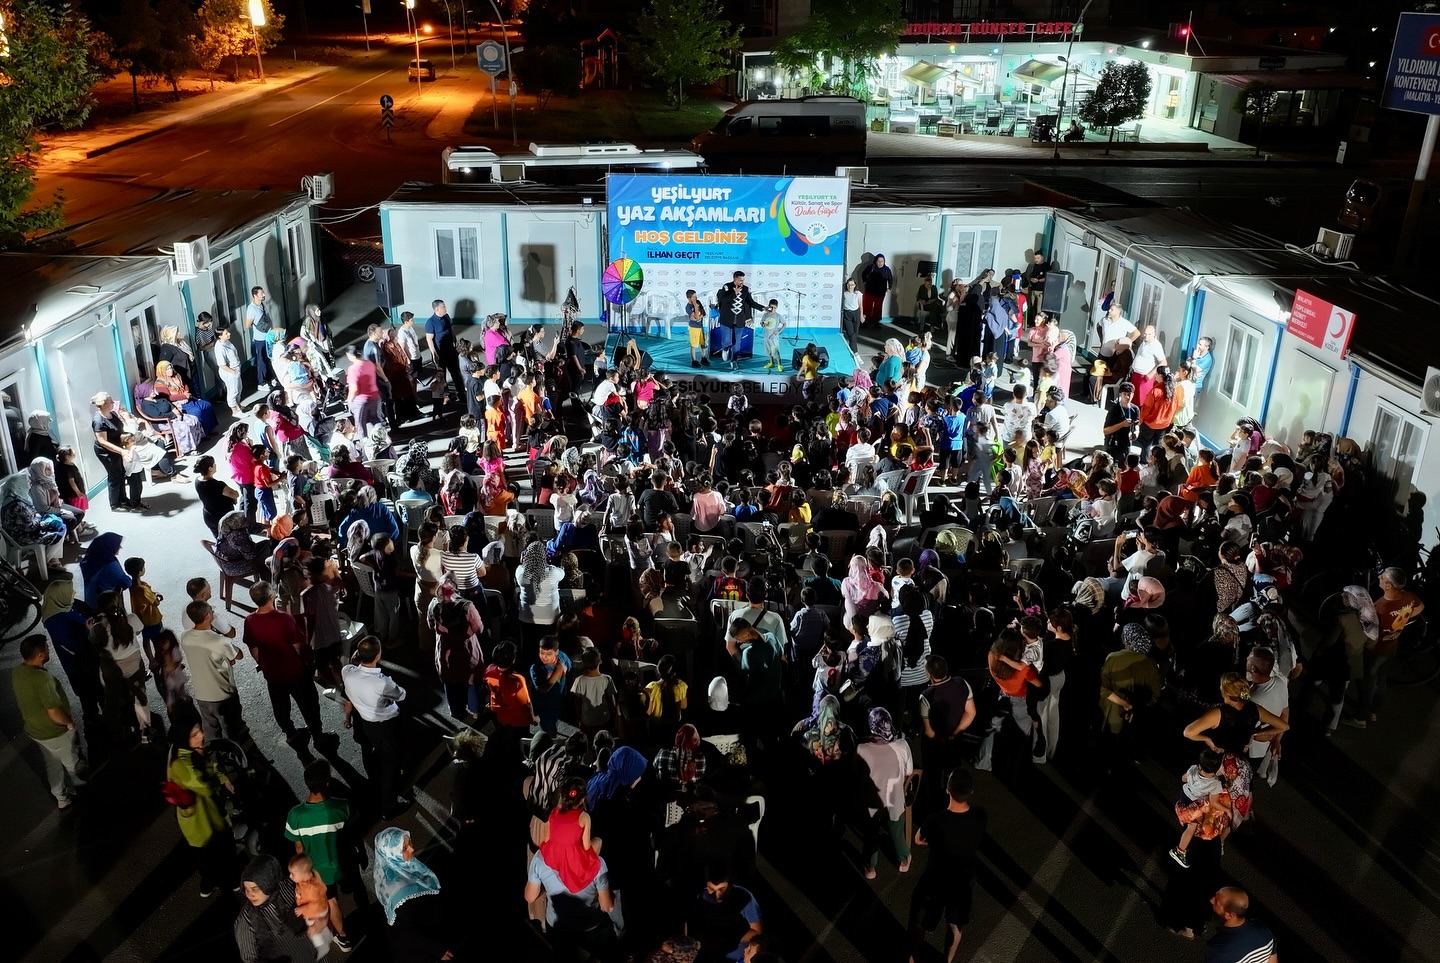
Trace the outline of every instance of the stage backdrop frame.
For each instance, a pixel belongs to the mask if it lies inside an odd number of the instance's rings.
[[[609,262],[626,256],[641,264],[645,281],[638,298],[626,308],[631,318],[669,319],[676,337],[684,337],[686,290],[694,288],[707,307],[737,269],[745,272],[753,297],[762,304],[774,297],[792,333],[797,322],[807,329],[836,330],[840,325],[840,297],[845,277],[850,181],[843,177],[633,174],[607,177],[607,225]]]

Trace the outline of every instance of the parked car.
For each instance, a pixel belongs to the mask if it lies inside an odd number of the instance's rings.
[[[1376,211],[1383,196],[1383,187],[1372,181],[1359,179],[1352,182],[1346,193],[1337,221],[1340,227],[1358,234],[1366,232],[1372,225]]]
[[[436,77],[436,71],[431,61],[427,59],[413,60],[409,62],[407,79],[413,80],[418,78],[423,81],[434,81]]]

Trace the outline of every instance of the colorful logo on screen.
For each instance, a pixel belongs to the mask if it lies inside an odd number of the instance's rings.
[[[838,193],[835,178],[795,178],[776,182],[777,194],[772,198],[769,213],[785,246],[796,256],[803,256],[813,247],[819,247],[824,253],[829,254],[828,241],[838,238],[845,231],[847,198]],[[848,190],[848,181],[840,181],[841,189]]]

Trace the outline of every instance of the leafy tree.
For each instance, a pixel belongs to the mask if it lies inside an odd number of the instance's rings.
[[[728,23],[719,0],[651,0],[636,24],[636,36],[630,51],[635,63],[664,89],[667,100],[677,109],[685,102],[685,86],[710,83],[731,71],[731,53],[740,46],[740,29]]]
[[[517,75],[524,78],[528,88],[532,88],[537,92],[542,90],[567,96],[575,95],[580,91],[581,67],[578,52],[572,47],[551,43],[532,50],[527,40],[526,50],[517,58]]]
[[[1255,156],[1260,156],[1261,137],[1266,117],[1278,104],[1280,95],[1278,91],[1265,85],[1259,81],[1253,81],[1240,90],[1235,101],[1235,109],[1245,115],[1256,114],[1259,126],[1256,133]]]
[[[906,26],[899,0],[814,0],[809,18],[799,30],[776,45],[774,57],[780,66],[813,81],[817,63],[823,64],[823,72],[827,77],[838,63],[840,70],[840,91],[864,98],[868,97],[868,81],[874,70],[874,60],[881,54],[894,54]]]
[[[218,70],[226,59],[230,58],[232,79],[238,79],[241,59],[256,54],[256,36],[258,32],[260,52],[265,53],[279,41],[284,18],[274,12],[270,0],[260,0],[265,12],[266,25],[256,31],[249,20],[249,6],[247,0],[205,0],[195,17],[199,39],[195,49],[197,61],[207,70]]]
[[[161,35],[155,66],[159,76],[163,77],[171,86],[174,99],[179,100],[178,80],[184,72],[199,66],[197,24],[195,14],[187,0],[158,0],[155,9],[161,23],[167,25]]]
[[[149,0],[122,0],[118,14],[104,22],[107,32],[114,42],[110,57],[118,67],[130,75],[132,82],[132,109],[139,113],[141,106],[138,91],[138,77],[158,75],[163,30],[159,16]]]
[[[1094,89],[1088,94],[1078,110],[1079,117],[1091,126],[1109,128],[1106,152],[1113,141],[1115,127],[1143,116],[1151,91],[1150,74],[1145,64],[1133,61],[1123,63],[1111,62],[1106,64]],[[1057,137],[1062,136],[1062,132],[1057,131]]]
[[[0,6],[0,14],[4,19],[4,56],[0,58],[0,245],[15,244],[36,231],[58,227],[62,222],[62,200],[59,195],[30,208],[35,189],[35,169],[39,152],[39,132],[54,129],[72,129],[84,122],[93,104],[91,90],[100,76],[88,57],[92,43],[91,23],[72,5],[51,6],[41,0],[9,0]]]

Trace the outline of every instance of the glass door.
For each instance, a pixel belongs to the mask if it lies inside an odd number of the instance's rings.
[[[0,437],[0,460],[4,466],[6,475],[13,473],[29,464],[25,457],[28,428],[28,412],[41,406],[28,403],[34,400],[25,397],[19,373],[0,384],[0,403],[3,407],[5,430]]]
[[[152,299],[126,310],[125,317],[136,367],[137,381],[147,380],[154,377],[154,365],[159,356],[160,329],[156,299]],[[129,400],[122,400],[122,404],[129,405]]]

